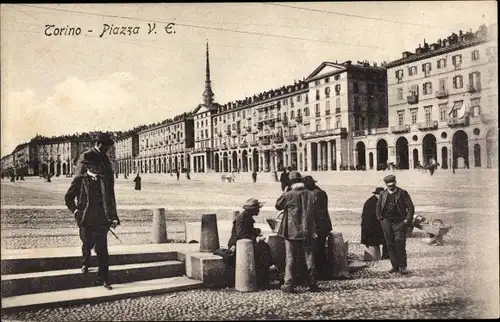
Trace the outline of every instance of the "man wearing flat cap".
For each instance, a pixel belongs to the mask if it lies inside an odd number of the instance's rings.
[[[408,274],[407,269],[406,238],[407,227],[411,227],[414,213],[414,205],[408,192],[400,187],[396,186],[396,177],[393,175],[389,175],[383,178],[388,189],[381,192],[380,197],[377,203],[376,212],[377,218],[381,223],[392,266],[391,273],[399,272],[404,275]]]
[[[389,259],[389,256],[381,224],[378,220],[376,216],[376,209],[378,201],[380,197],[381,192],[385,190],[383,187],[378,187],[372,192],[373,194],[371,197],[367,199],[363,207],[361,219],[361,243],[367,247],[371,246],[380,247],[380,245],[383,245],[382,259]]]
[[[65,203],[69,210],[74,214],[75,220],[79,228],[80,237],[82,242],[82,272],[87,274],[90,263],[91,249],[94,248],[97,255],[98,263],[98,268],[96,285],[102,285],[108,289],[112,288],[109,282],[109,256],[107,244],[107,235],[110,227],[115,228],[120,222],[118,218],[114,201],[108,198],[109,183],[104,174],[103,167],[97,155],[88,153],[83,156],[82,163],[86,169],[86,173],[76,176],[73,180],[65,196]]]
[[[324,279],[328,278],[327,256],[325,244],[326,244],[326,240],[332,230],[332,225],[328,210],[328,197],[326,192],[316,185],[316,180],[311,176],[304,176],[303,182],[306,189],[313,192],[316,196],[317,200],[317,205],[315,213],[316,221],[316,232],[318,236],[315,240],[315,266],[318,279]]]
[[[290,171],[289,176],[290,190],[282,194],[277,200],[275,207],[278,211],[283,210],[283,217],[278,229],[277,234],[284,239],[286,255],[286,259],[284,285],[280,288],[283,292],[290,293],[294,292],[294,283],[296,283],[294,276],[297,272],[298,257],[304,257],[308,271],[308,286],[311,291],[318,291],[315,277],[316,271],[315,266],[314,251],[315,243],[314,239],[317,238],[315,213],[317,205],[317,198],[314,192],[305,189],[301,174],[296,171]]]
[[[251,239],[253,243],[256,273],[257,284],[260,289],[267,289],[269,281],[268,276],[269,269],[272,265],[271,251],[269,245],[264,242],[264,238],[261,234],[261,230],[257,228],[254,228],[255,221],[253,217],[258,215],[263,204],[254,198],[249,198],[243,206],[243,211],[237,215],[233,222],[231,236],[228,242],[228,248],[234,253],[236,250],[237,241],[241,239]]]

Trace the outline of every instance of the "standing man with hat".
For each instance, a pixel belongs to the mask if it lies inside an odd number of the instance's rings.
[[[107,234],[110,227],[115,228],[120,223],[116,210],[116,206],[113,199],[109,199],[109,181],[104,174],[105,172],[100,159],[99,155],[92,153],[86,153],[81,161],[87,172],[75,177],[73,180],[65,196],[65,203],[69,210],[74,213],[75,220],[79,228],[80,237],[82,242],[82,272],[87,274],[90,263],[91,249],[94,248],[98,259],[98,269],[96,285],[102,285],[108,289],[112,289],[109,282],[109,256],[107,242]]]
[[[324,279],[328,277],[327,261],[326,244],[326,240],[332,230],[332,225],[328,210],[328,197],[326,192],[316,185],[316,182],[312,176],[305,176],[303,180],[306,189],[313,192],[316,196],[317,200],[317,205],[315,214],[316,220],[316,232],[318,236],[315,240],[315,266],[318,278]]]
[[[396,186],[396,177],[393,175],[388,175],[383,179],[388,189],[382,191],[376,207],[376,214],[377,218],[381,223],[392,266],[391,273],[399,272],[404,275],[408,274],[407,269],[406,238],[407,227],[411,226],[414,213],[414,205],[408,192],[400,187]]]
[[[315,215],[317,204],[317,199],[314,192],[306,190],[300,173],[296,171],[290,171],[289,178],[291,187],[289,191],[283,193],[278,199],[276,203],[275,208],[279,211],[283,210],[283,217],[282,222],[279,226],[277,234],[284,239],[286,255],[286,259],[284,285],[280,288],[284,292],[290,293],[294,292],[294,276],[297,272],[297,259],[304,256],[308,270],[308,286],[311,291],[318,291],[315,278],[316,273],[315,268],[314,251],[315,243],[314,239],[318,237],[316,231],[316,222]]]
[[[380,247],[378,246],[383,245],[382,255],[382,259],[388,259],[389,257],[383,231],[382,229],[381,222],[377,219],[376,214],[376,209],[380,194],[384,191],[384,187],[377,187],[370,198],[367,199],[363,207],[362,213],[361,228],[361,244],[363,244],[367,247],[372,246]]]

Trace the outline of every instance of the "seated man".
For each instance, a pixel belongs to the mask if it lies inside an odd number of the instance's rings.
[[[253,240],[257,283],[260,289],[267,289],[269,280],[268,272],[272,265],[271,251],[269,245],[264,241],[264,237],[260,235],[260,229],[254,227],[255,220],[252,217],[258,215],[263,205],[257,199],[251,198],[242,206],[244,210],[237,215],[233,222],[231,236],[228,242],[228,247],[231,252],[235,254],[237,241],[241,239],[249,239]],[[234,266],[234,262],[235,256],[232,256],[232,263],[229,264]]]

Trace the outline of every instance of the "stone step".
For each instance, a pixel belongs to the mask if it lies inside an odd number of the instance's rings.
[[[16,274],[7,274],[1,276],[1,289],[2,297],[23,295],[27,294],[49,292],[88,287],[96,280],[97,267],[91,267],[88,273],[83,274],[80,268]],[[114,284],[119,283],[125,283],[144,280],[180,276],[185,275],[185,264],[177,260],[164,261],[110,266],[110,283]]]
[[[52,270],[75,269],[81,267],[81,250],[70,254],[65,254],[62,252],[54,252],[51,254],[47,254],[43,257],[33,256],[2,256],[1,265],[1,274],[16,274],[48,271]],[[127,253],[122,252],[114,253],[110,252],[110,265],[120,265],[164,261],[177,260],[178,256],[176,251],[157,251],[147,252],[143,251],[135,253],[131,252]],[[92,251],[91,266],[97,266],[97,259],[94,251]]]
[[[2,298],[2,312],[9,312],[39,308],[47,308],[70,305],[83,304],[91,304],[113,300],[159,294],[194,289],[202,286],[202,282],[184,277],[183,276],[155,279],[126,283],[114,284],[112,290],[108,290],[101,286],[97,286],[32,294],[22,295]]]

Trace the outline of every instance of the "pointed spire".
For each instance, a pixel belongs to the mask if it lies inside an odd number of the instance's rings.
[[[203,94],[203,98],[204,104],[208,106],[209,107],[211,107],[213,100],[214,94],[211,88],[210,72],[209,59],[209,50],[208,43],[207,41],[206,48],[206,72],[205,89]]]

